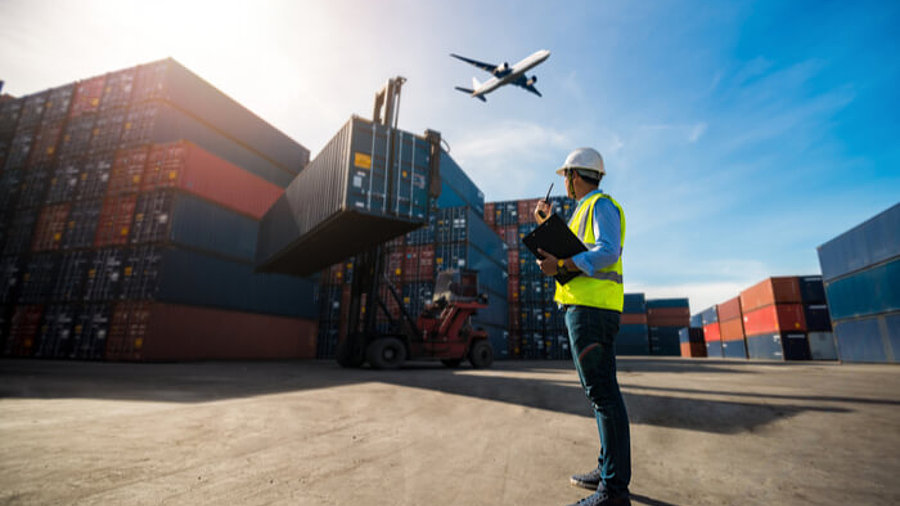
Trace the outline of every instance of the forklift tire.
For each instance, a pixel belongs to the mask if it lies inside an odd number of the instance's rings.
[[[469,353],[469,360],[475,370],[490,367],[493,361],[493,351],[489,343],[485,340],[479,340],[474,343]]]
[[[365,360],[364,354],[359,336],[349,336],[338,343],[336,351],[336,360],[339,365],[344,368],[358,368],[362,366]]]
[[[406,349],[402,341],[395,337],[383,337],[375,340],[368,346],[366,355],[369,363],[374,369],[396,369],[405,361],[407,354]]]
[[[455,368],[459,366],[462,362],[462,359],[442,359],[441,362],[444,365],[449,368]]]

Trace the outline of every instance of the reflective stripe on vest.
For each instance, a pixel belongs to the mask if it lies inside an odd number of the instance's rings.
[[[596,272],[590,277],[584,274],[573,279],[565,285],[556,284],[555,300],[561,304],[580,305],[622,311],[624,295],[621,252],[624,244],[625,226],[624,214],[619,204],[613,199],[607,195],[598,193],[585,200],[576,210],[569,224],[570,230],[577,235],[588,248],[593,247],[596,241],[593,230],[593,212],[596,202],[601,198],[605,198],[614,204],[619,213],[620,221],[620,255],[615,263]]]

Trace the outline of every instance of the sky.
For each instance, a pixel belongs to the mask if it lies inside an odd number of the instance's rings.
[[[398,126],[418,134],[429,128],[440,131],[454,157],[491,202],[542,196],[551,182],[560,196],[563,182],[554,173],[571,150],[588,145],[603,153],[608,174],[600,186],[623,206],[627,220],[624,262],[626,292],[645,292],[648,298],[689,297],[693,314],[771,276],[820,274],[816,247],[900,201],[900,15],[900,1],[573,1],[568,2],[379,0],[275,1],[0,0],[0,74],[6,93],[19,96],[141,63],[172,57],[316,154],[351,115],[371,116],[374,93],[392,76],[405,76]],[[552,51],[549,60],[532,70],[543,99],[510,86],[491,93],[484,104],[453,89],[489,75],[449,56],[451,52],[492,63],[514,63],[540,48]]]

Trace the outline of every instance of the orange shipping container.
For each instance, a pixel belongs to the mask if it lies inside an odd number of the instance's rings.
[[[648,323],[648,316],[643,313],[622,313],[620,319],[620,325],[627,325],[636,324],[647,325]]]
[[[517,211],[519,224],[533,223],[535,220],[533,212],[537,205],[537,204],[541,199],[538,198],[532,199],[521,200],[517,202]]]
[[[744,332],[743,323],[741,318],[737,318],[729,320],[723,322],[719,322],[719,326],[722,340],[726,342],[733,341],[743,341],[745,336]]]
[[[102,97],[106,79],[105,74],[97,77],[82,81],[77,84],[72,103],[69,117],[73,118],[85,113],[94,112],[98,110],[101,97]]]
[[[113,360],[153,361],[158,360],[251,359],[296,358],[315,358],[317,327],[316,321],[198,307],[146,302],[117,304],[113,312],[107,344],[107,358]]]
[[[658,308],[647,308],[646,320],[649,326],[654,326],[688,327],[690,323],[690,312],[688,307],[660,307]]]
[[[747,336],[799,331],[806,332],[806,323],[802,304],[777,304],[763,307],[746,313],[743,318],[745,332]]]
[[[484,220],[487,225],[493,228],[495,223],[494,215],[495,209],[495,203],[484,203]]]
[[[283,194],[283,189],[242,168],[225,161],[185,140],[151,147],[141,187],[143,191],[160,188],[178,188],[259,220],[271,206]]]
[[[735,297],[722,303],[717,306],[718,315],[718,319],[720,322],[737,318],[741,318],[742,314],[742,310],[740,302],[740,297]]]
[[[705,344],[702,342],[680,342],[681,350],[681,357],[692,357],[696,358],[701,357],[707,357],[707,352]]]
[[[801,303],[801,296],[799,282],[796,276],[791,277],[771,277],[741,292],[740,296],[742,312],[746,313],[762,307],[774,304]]]

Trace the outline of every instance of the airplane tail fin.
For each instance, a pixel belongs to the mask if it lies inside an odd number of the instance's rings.
[[[461,87],[455,87],[455,89],[459,91],[464,92],[477,98],[483,102],[486,102],[486,98],[484,96],[480,95],[471,95],[475,92],[473,91],[475,90]]]
[[[473,75],[472,82],[473,89],[477,89],[481,87],[481,84]]]

